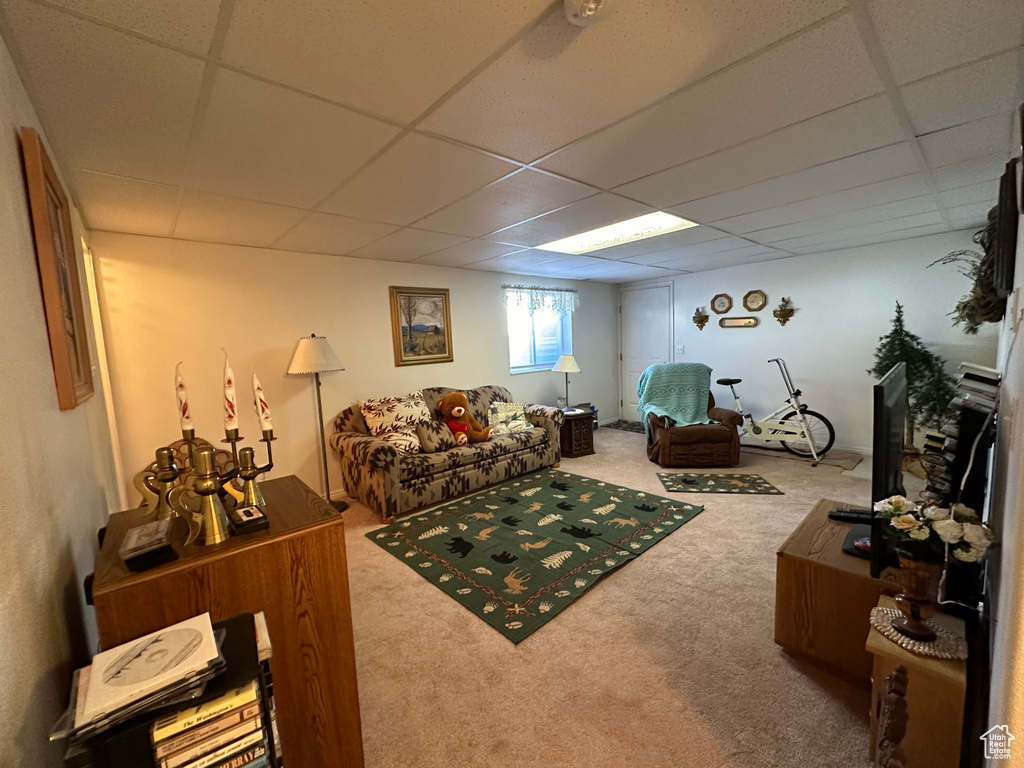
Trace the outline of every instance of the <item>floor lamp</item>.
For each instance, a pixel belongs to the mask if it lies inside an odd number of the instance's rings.
[[[325,437],[322,412],[320,373],[345,370],[326,339],[312,334],[311,336],[300,338],[298,342],[287,371],[288,375],[304,375],[313,374],[315,380],[318,422],[320,434],[320,449],[323,465],[325,492],[325,499],[340,513],[349,505],[345,502],[335,502],[331,500]]]
[[[571,354],[562,354],[555,366],[551,370],[555,372],[564,372],[566,379],[566,396],[565,409],[570,410],[568,394],[569,374],[582,372]]]

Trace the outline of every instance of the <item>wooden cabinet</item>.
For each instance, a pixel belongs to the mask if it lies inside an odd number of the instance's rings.
[[[870,684],[872,657],[863,647],[870,627],[869,615],[883,593],[894,594],[900,590],[899,570],[887,569],[879,580],[871,578],[869,561],[844,553],[841,548],[850,524],[831,520],[827,515],[830,510],[847,505],[824,499],[819,501],[777,552],[777,566],[775,618],[775,642],[791,654],[805,658],[845,678],[866,686]]]
[[[128,571],[117,553],[127,529],[147,521],[140,510],[117,513],[110,518],[95,572],[93,596],[101,643],[108,648],[209,610],[214,622],[242,613],[264,612],[273,648],[272,669],[284,765],[305,768],[328,766],[357,768],[363,765],[363,756],[343,524],[341,515],[293,475],[261,483],[270,527],[263,531],[233,537],[215,546],[190,545],[179,550],[180,559],[139,574]]]
[[[593,414],[589,411],[578,411],[565,414],[563,425],[560,434],[560,453],[563,458],[573,458],[596,453],[593,446]]]

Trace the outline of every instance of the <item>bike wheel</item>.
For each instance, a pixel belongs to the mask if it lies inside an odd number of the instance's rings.
[[[826,417],[814,411],[804,410],[803,415],[815,449],[819,458],[825,455],[833,446],[835,439],[835,432],[833,426]],[[803,457],[813,458],[810,444],[806,441],[796,440],[791,441],[781,440],[782,446],[788,451],[796,455]],[[797,412],[793,411],[782,417],[781,421],[797,420]]]

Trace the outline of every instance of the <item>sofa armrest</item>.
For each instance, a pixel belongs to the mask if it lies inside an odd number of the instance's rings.
[[[387,472],[391,471],[397,464],[399,455],[395,446],[374,437],[353,432],[336,432],[331,438],[330,443],[345,459],[380,470]]]
[[[564,421],[564,412],[560,409],[543,405],[529,404],[524,407],[525,417],[532,425],[546,429],[553,445],[560,445],[560,431]]]
[[[729,409],[717,407],[708,408],[708,417],[713,420],[722,424],[734,425],[740,428],[743,424],[742,416],[736,411]]]

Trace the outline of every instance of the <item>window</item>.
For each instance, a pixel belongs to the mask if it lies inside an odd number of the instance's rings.
[[[507,321],[508,325],[510,372],[514,374],[518,373],[549,370],[555,365],[562,354],[572,354],[572,336],[571,307],[574,303],[578,305],[578,296],[575,292],[513,287],[506,287]],[[565,297],[560,294],[570,294],[567,305]]]

